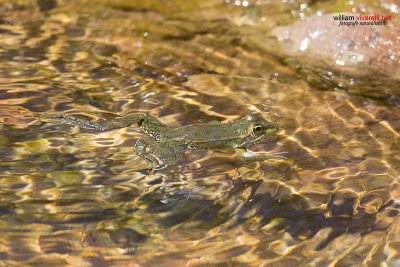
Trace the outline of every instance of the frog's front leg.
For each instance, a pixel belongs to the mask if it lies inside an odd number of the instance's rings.
[[[134,147],[134,153],[146,161],[149,165],[149,173],[153,173],[155,169],[156,170],[164,169],[169,165],[174,165],[180,162],[184,157],[184,147],[179,144],[175,142],[169,142],[165,143],[154,140],[148,137],[144,137],[139,139],[136,143]]]
[[[273,153],[259,153],[248,151],[247,149],[241,148],[235,148],[236,156],[237,154],[238,158],[244,161],[260,161],[269,159],[274,158],[286,159],[287,158],[281,154],[285,154],[287,152]]]

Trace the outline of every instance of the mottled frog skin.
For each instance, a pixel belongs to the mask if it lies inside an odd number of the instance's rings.
[[[108,122],[94,122],[77,118],[72,116],[61,114],[45,117],[59,120],[64,123],[72,124],[84,128],[93,129],[99,131],[106,131],[123,128],[134,125],[136,125],[144,132],[150,136],[139,138],[134,147],[134,153],[148,162],[150,166],[150,170],[160,169],[169,165],[175,165],[184,159],[185,150],[234,150],[240,159],[256,161],[274,158],[285,158],[279,153],[271,154],[263,153],[261,154],[247,151],[248,146],[264,141],[268,137],[273,135],[278,131],[278,127],[274,124],[263,119],[259,113],[252,113],[240,119],[228,123],[212,122],[207,123],[190,125],[176,128],[172,128],[153,117],[143,113],[132,113],[123,117],[117,118]]]

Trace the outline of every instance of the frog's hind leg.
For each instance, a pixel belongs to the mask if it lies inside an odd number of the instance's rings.
[[[134,147],[134,153],[146,161],[149,165],[149,172],[152,173],[156,170],[163,169],[170,165],[175,165],[181,161],[184,157],[184,148],[174,143],[164,143],[156,141],[148,137],[144,137],[137,141]]]
[[[99,131],[103,131],[103,126],[101,123],[90,121],[84,119],[80,119],[76,117],[62,114],[56,114],[54,115],[48,115],[40,116],[40,118],[47,119],[55,119],[65,124],[69,124],[78,126],[82,128],[91,129],[93,129]]]
[[[155,171],[153,170],[162,169],[168,166],[167,165],[163,163],[160,159],[151,153],[151,147],[153,146],[152,142],[154,142],[153,140],[145,137],[144,138],[140,138],[135,144],[133,149],[135,154],[141,158],[146,161],[149,166],[149,173],[153,173]]]
[[[132,125],[140,123],[143,119],[147,118],[146,114],[140,113],[133,113],[127,115],[123,117],[117,118],[107,122],[95,122],[83,119],[78,118],[73,116],[63,114],[45,115],[40,117],[43,118],[55,119],[67,124],[77,125],[77,126],[88,129],[93,129],[99,131],[105,131],[124,128]]]

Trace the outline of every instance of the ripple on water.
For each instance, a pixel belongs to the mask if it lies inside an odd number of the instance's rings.
[[[278,60],[260,48],[271,44],[265,33],[275,25],[289,24],[300,7],[285,3],[252,3],[220,1],[169,2],[167,6],[160,2],[102,1],[95,5],[80,1],[38,1],[39,7],[28,1],[2,2],[0,6],[3,16],[0,20],[0,137],[0,226],[2,248],[0,258],[5,265],[128,265],[134,262],[141,265],[204,265],[227,264],[252,266],[269,265],[293,266],[302,265],[397,265],[399,245],[399,214],[400,111],[396,104],[349,94],[339,90],[318,91],[288,66],[287,58]],[[282,128],[276,138],[252,148],[256,151],[287,152],[287,160],[271,160],[253,163],[241,162],[228,151],[191,151],[182,165],[169,167],[150,175],[146,162],[133,154],[133,145],[143,135],[133,127],[101,133],[34,117],[39,113],[67,113],[95,120],[107,120],[133,112],[147,112],[172,127],[212,121],[228,121],[256,111]],[[313,69],[313,78],[336,79],[335,72],[327,76],[324,70]],[[313,12],[315,5],[310,3],[306,12]],[[319,4],[331,10],[328,2]]]

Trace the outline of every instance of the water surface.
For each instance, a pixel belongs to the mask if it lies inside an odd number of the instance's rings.
[[[41,265],[73,266],[144,265],[181,266],[185,265],[294,266],[361,265],[398,264],[399,225],[400,117],[399,107],[386,101],[353,95],[341,90],[320,91],[310,85],[276,57],[246,42],[249,36],[264,36],[276,22],[287,23],[295,19],[290,15],[301,10],[298,5],[217,1],[145,1],[49,1],[0,1],[0,10],[3,16],[0,22],[0,200],[1,262],[8,266]],[[232,154],[215,151],[190,152],[185,163],[148,175],[146,162],[133,154],[133,144],[143,135],[133,127],[101,133],[30,117],[34,113],[64,113],[84,116],[90,119],[109,119],[133,112],[146,112],[173,126],[236,119],[256,110],[282,128],[278,136],[270,142],[252,147],[257,151],[287,152],[287,160],[271,160],[255,163],[240,162]]]

